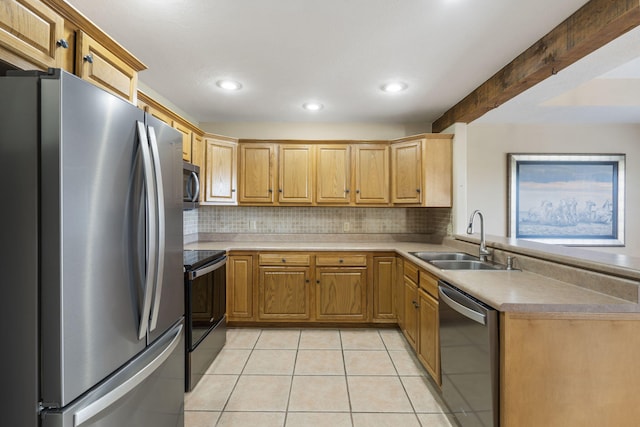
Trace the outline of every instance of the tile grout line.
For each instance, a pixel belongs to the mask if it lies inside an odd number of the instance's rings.
[[[286,426],[289,413],[289,409],[294,378],[295,374],[295,370],[298,358],[302,331],[301,328],[298,332],[298,339],[296,347],[296,354],[293,365],[291,373],[291,380],[289,386],[289,390],[284,414],[283,427]]]
[[[347,399],[349,407],[349,416],[352,427],[355,426],[353,416],[353,409],[351,401],[351,397],[346,364],[344,344],[343,342],[342,335],[343,329],[338,330],[340,341],[340,347],[342,358],[344,377],[346,387],[347,395]]]
[[[258,335],[250,350],[251,350],[234,384],[229,395],[225,401],[225,402],[216,421],[215,426],[218,426],[223,417],[224,414],[232,395],[236,388],[241,378],[250,358],[254,351],[256,346],[259,339],[262,334],[263,329],[259,329]]]

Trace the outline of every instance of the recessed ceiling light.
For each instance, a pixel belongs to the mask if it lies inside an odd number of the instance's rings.
[[[406,83],[402,82],[391,82],[384,84],[381,88],[384,92],[391,93],[395,93],[400,92],[405,90],[409,87]]]
[[[318,111],[322,109],[323,109],[323,105],[321,103],[313,102],[306,102],[308,103],[304,103],[302,107],[307,110],[310,111]]]
[[[234,91],[238,90],[242,88],[242,84],[236,81],[230,80],[220,80],[216,82],[216,85],[221,88],[230,91]]]

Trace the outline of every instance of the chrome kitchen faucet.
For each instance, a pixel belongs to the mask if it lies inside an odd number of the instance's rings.
[[[476,214],[480,219],[480,236],[479,257],[481,261],[487,261],[487,257],[491,255],[491,253],[486,247],[483,215],[480,210],[475,210],[470,217],[469,224],[467,230],[467,234],[473,234],[473,225]]]

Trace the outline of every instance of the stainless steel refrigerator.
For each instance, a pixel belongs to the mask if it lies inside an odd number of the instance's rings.
[[[25,72],[0,78],[0,182],[2,234],[0,241],[0,273],[3,281],[0,302],[2,354],[1,374],[2,426],[110,426],[183,426],[184,383],[184,328],[182,200],[182,139],[178,132],[130,104],[64,71],[52,69],[48,73]]]

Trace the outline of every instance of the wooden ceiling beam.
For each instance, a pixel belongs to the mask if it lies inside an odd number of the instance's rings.
[[[441,132],[456,122],[469,123],[547,78],[551,76],[632,29],[640,25],[640,0],[591,0],[550,32],[543,37],[437,119],[432,126],[433,132]]]

